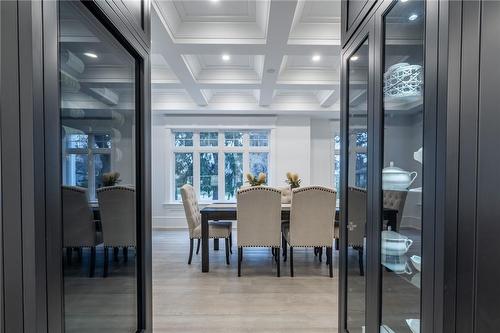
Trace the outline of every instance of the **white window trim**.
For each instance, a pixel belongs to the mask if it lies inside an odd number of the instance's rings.
[[[216,128],[192,126],[188,127],[174,126],[168,128],[170,139],[170,170],[168,192],[167,198],[171,200],[166,204],[178,204],[182,201],[175,199],[175,160],[173,157],[175,153],[193,153],[193,183],[200,203],[227,202],[234,202],[234,200],[225,200],[225,193],[224,164],[224,153],[243,153],[243,184],[245,184],[245,176],[249,171],[250,167],[249,162],[249,153],[268,152],[268,175],[267,183],[271,184],[274,178],[273,174],[274,166],[274,130],[268,126],[260,126],[244,127],[236,126],[232,127],[226,126],[219,126]],[[219,200],[208,200],[200,198],[200,153],[211,153],[209,152],[218,153],[218,194]],[[254,147],[250,146],[249,132],[268,130],[268,146],[264,147],[260,146]],[[243,146],[239,147],[230,147],[224,145],[225,141],[224,132],[230,132],[233,131],[243,132]],[[175,146],[174,132],[193,132],[193,146]],[[218,147],[206,146],[200,146],[200,132],[218,132]]]
[[[97,201],[97,198],[91,198],[96,192],[95,172],[94,155],[105,154],[110,156],[111,170],[113,170],[114,157],[113,159],[111,155],[113,154],[112,148],[94,148],[95,138],[96,135],[110,135],[109,132],[97,132],[85,133],[88,138],[87,144],[87,148],[66,148],[62,151],[64,151],[63,161],[67,155],[71,155],[75,154],[87,156],[87,173],[88,185],[87,190],[91,201],[93,202]],[[111,142],[113,145],[113,139],[111,135]],[[66,175],[65,170],[63,170],[63,175]],[[63,167],[65,167],[65,163],[63,163]]]

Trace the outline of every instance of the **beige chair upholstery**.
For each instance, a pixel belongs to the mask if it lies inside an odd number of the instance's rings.
[[[87,191],[85,188],[74,186],[62,186],[63,243],[63,245],[66,249],[67,261],[71,265],[72,248],[78,247],[80,252],[82,247],[89,247],[91,250],[89,276],[93,276],[95,269],[95,257],[96,251],[95,247],[101,242],[101,240],[96,230],[96,225],[93,219],[93,215],[89,205]]]
[[[193,247],[194,247],[193,240],[197,238],[198,242],[196,254],[198,254],[200,245],[201,233],[201,216],[196,193],[193,186],[186,184],[181,187],[181,196],[189,231],[190,245],[190,252],[188,261],[188,265],[192,263]],[[209,223],[209,238],[217,239],[221,238],[226,240],[226,263],[229,264],[229,254],[232,242],[231,238],[232,224],[231,222],[222,222],[218,223]]]
[[[293,191],[289,225],[284,225],[283,232],[285,240],[290,246],[290,258],[291,276],[293,276],[293,248],[296,247],[327,247],[327,264],[331,262],[331,253],[334,235],[334,224],[336,208],[336,190],[321,186],[310,186],[295,189]],[[332,265],[330,265],[330,275],[333,276],[333,272]]]
[[[237,194],[237,201],[238,237],[237,241],[239,258],[238,263],[238,276],[242,275],[241,274],[242,247],[269,247],[273,248],[273,254],[278,264],[278,277],[279,275],[279,251],[281,239],[281,190],[265,186],[256,186],[239,190]]]
[[[358,250],[359,262],[360,275],[364,275],[363,252],[364,254],[364,240],[366,233],[367,205],[367,193],[365,189],[350,187],[348,189],[348,206],[347,239],[347,244],[357,250]]]
[[[97,196],[100,210],[103,236],[103,241],[105,249],[104,254],[104,276],[107,276],[108,264],[108,251],[110,247],[123,247],[125,255],[129,247],[136,247],[136,201],[135,188],[128,186],[111,186],[97,189]]]
[[[385,190],[383,192],[383,207],[386,208],[394,209],[398,211],[397,216],[396,232],[400,229],[400,228],[404,207],[408,191]]]

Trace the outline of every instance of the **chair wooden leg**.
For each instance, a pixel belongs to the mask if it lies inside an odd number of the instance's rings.
[[[232,251],[232,244],[233,246],[232,237],[232,232],[230,232],[229,237],[229,246],[230,254],[234,253]]]
[[[283,261],[286,262],[287,260],[287,242],[285,238],[282,239],[283,242],[282,247],[283,245],[283,250],[284,256]]]
[[[337,250],[338,252],[339,248],[339,244],[340,246],[339,241],[339,239],[336,239],[334,240],[335,244],[335,250]]]
[[[190,265],[192,261],[193,251],[194,243],[194,239],[191,238],[190,241],[190,248],[189,255],[188,264]]]
[[[108,276],[109,262],[109,258],[108,254],[109,247],[108,249],[105,245],[104,248],[104,262],[103,277],[107,277]]]
[[[327,247],[327,254],[329,262],[329,272],[330,278],[333,278],[333,263],[332,261],[333,251],[332,247]]]
[[[225,248],[226,260],[226,264],[229,265],[230,265],[229,256],[229,239],[227,238],[225,238]]]
[[[119,247],[114,247],[113,250],[114,257],[114,261],[117,262],[119,261],[118,257],[119,251]]]
[[[322,261],[323,249],[321,246],[318,250],[319,262],[321,263]]]
[[[68,266],[71,265],[72,259],[73,249],[71,247],[67,247],[66,250],[66,257]]]
[[[317,256],[318,254],[318,247],[314,247],[314,255]]]
[[[358,250],[358,258],[359,262],[360,276],[364,276],[364,270],[363,249],[361,246]]]
[[[200,240],[198,237],[197,242],[196,256],[197,255],[199,254],[200,244]]]
[[[128,262],[128,247],[126,246],[124,246],[123,249],[124,262]]]
[[[276,257],[277,269],[277,277],[280,277],[280,248],[278,248],[280,247],[276,248],[276,253],[277,253]]]
[[[241,266],[243,254],[243,250],[242,247],[238,247],[238,277],[241,277]]]
[[[290,246],[290,276],[293,277],[294,277],[293,259],[293,248],[294,247]]]
[[[286,255],[286,240],[284,236],[284,234],[282,234],[282,238],[281,242],[282,246],[282,254],[284,258]]]
[[[96,252],[96,250],[95,245],[90,248],[91,253],[90,254],[89,275],[89,277],[93,277],[95,273]]]
[[[219,249],[219,240],[218,238],[214,238],[213,243],[214,251],[218,251]]]

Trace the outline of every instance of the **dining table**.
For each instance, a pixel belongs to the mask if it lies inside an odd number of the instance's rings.
[[[200,210],[201,216],[201,242],[202,272],[209,272],[209,221],[237,221],[237,203],[213,203],[206,206]],[[383,218],[387,221],[387,225],[391,227],[393,231],[396,230],[398,210],[390,208],[384,208],[383,213]],[[291,203],[281,203],[281,220],[285,221],[290,219],[290,215]],[[340,210],[337,206],[335,220],[335,224],[339,223]]]

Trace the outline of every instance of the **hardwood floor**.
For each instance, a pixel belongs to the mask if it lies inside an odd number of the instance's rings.
[[[172,332],[285,332],[289,333],[302,332],[337,332],[338,319],[338,251],[333,251],[334,277],[329,279],[325,254],[321,264],[311,249],[294,249],[294,278],[290,277],[289,264],[282,262],[280,279],[276,277],[276,266],[273,262],[270,250],[265,248],[245,249],[242,267],[242,277],[237,278],[237,261],[236,234],[233,243],[233,253],[230,267],[225,264],[224,242],[221,242],[220,251],[215,251],[210,243],[210,273],[201,273],[201,255],[194,255],[192,264],[188,265],[189,242],[187,231],[161,231],[153,230],[153,323],[155,333]]]

